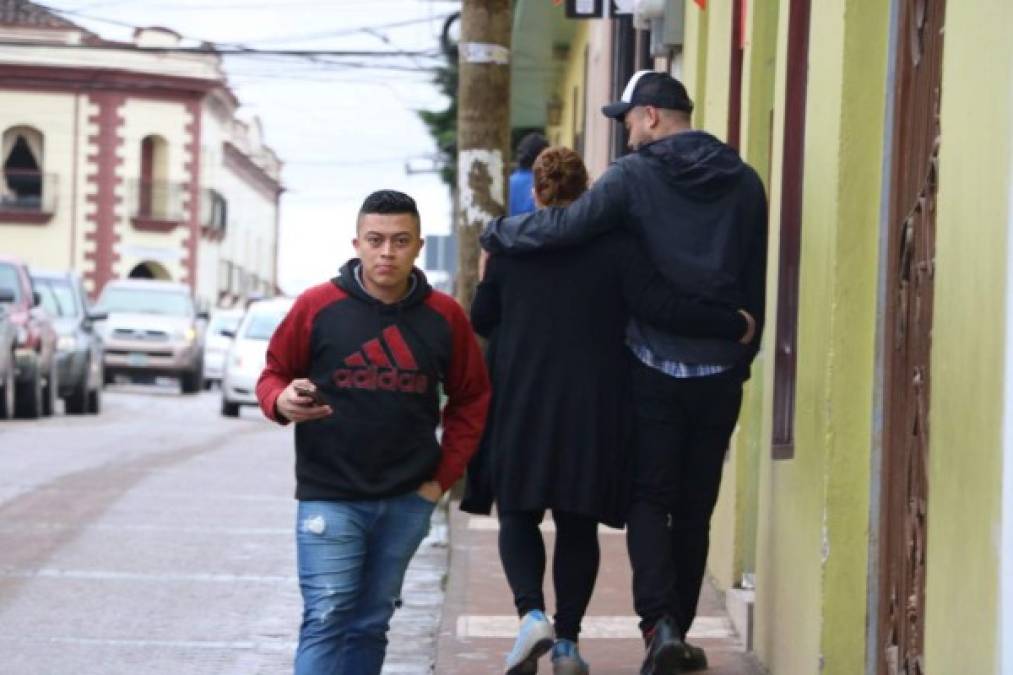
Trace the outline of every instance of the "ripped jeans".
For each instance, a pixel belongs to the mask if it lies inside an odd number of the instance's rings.
[[[385,656],[390,617],[400,602],[401,587],[409,562],[428,531],[434,504],[413,492],[402,496],[366,501],[300,501],[297,514],[297,561],[304,610],[294,668],[295,675],[379,675]]]

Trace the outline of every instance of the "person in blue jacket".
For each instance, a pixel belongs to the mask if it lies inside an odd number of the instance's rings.
[[[538,156],[549,144],[543,135],[533,132],[524,136],[518,144],[516,152],[517,158],[517,168],[510,174],[509,189],[509,216],[533,212],[536,208],[533,198],[533,178],[532,167],[535,160]]]

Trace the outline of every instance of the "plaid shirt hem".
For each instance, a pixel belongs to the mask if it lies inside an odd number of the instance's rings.
[[[720,364],[692,364],[666,360],[657,358],[647,346],[630,344],[628,346],[636,357],[645,365],[660,371],[672,377],[682,379],[715,375],[731,369],[732,365]]]

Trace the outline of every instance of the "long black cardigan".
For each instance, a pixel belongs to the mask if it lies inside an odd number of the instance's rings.
[[[488,514],[493,500],[500,512],[556,509],[588,516],[618,528],[624,524],[632,473],[632,458],[628,450],[629,416],[628,371],[632,356],[625,347],[625,329],[630,314],[681,335],[736,340],[746,331],[746,320],[733,308],[718,307],[681,296],[654,268],[638,241],[628,234],[612,233],[578,248],[491,258],[472,305],[471,318],[476,332],[490,338],[488,358],[494,394],[481,449],[469,467],[463,511]]]

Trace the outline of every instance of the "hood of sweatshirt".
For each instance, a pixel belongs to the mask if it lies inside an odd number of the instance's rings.
[[[379,309],[385,308],[399,310],[403,310],[421,303],[428,297],[432,289],[424,273],[419,268],[413,268],[409,284],[409,292],[405,297],[394,303],[385,303],[369,294],[359,281],[362,264],[361,260],[356,257],[346,262],[339,270],[339,276],[334,279],[334,283],[351,296],[356,299],[366,303]]]
[[[640,148],[637,153],[649,162],[661,167],[666,181],[686,197],[695,201],[712,201],[722,196],[737,185],[746,166],[736,151],[707,132],[693,130],[679,133],[655,141]]]

